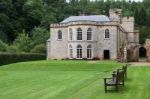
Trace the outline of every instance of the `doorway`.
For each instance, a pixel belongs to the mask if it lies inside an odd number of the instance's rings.
[[[104,59],[108,60],[109,58],[110,60],[110,51],[108,50],[104,50]]]
[[[139,50],[139,61],[143,61],[141,62],[145,61],[143,62],[147,61],[146,50],[144,47],[140,47]]]

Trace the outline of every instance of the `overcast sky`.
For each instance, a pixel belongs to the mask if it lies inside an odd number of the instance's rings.
[[[140,2],[144,0],[131,0],[129,1],[133,1]],[[95,0],[91,0],[89,1],[93,1]],[[65,0],[68,1],[70,0]],[[128,1],[130,0],[125,0]],[[119,0],[121,1],[123,0]]]

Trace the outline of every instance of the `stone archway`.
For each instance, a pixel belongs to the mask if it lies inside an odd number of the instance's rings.
[[[146,48],[144,46],[140,46],[139,49],[139,61],[142,62],[146,62],[147,60],[147,54],[146,56],[147,52],[146,54]]]
[[[146,48],[142,46],[139,48],[139,57],[142,58],[146,58]]]

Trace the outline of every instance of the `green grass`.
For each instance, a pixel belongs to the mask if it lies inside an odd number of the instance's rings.
[[[129,67],[128,72],[128,78],[126,82],[125,83],[125,87],[120,87],[120,91],[118,93],[114,92],[110,92],[105,94],[104,91],[103,77],[109,77],[113,70],[115,70],[123,65],[114,61],[100,61],[96,63],[89,62],[85,61],[36,61],[34,62],[25,62],[14,64],[7,65],[3,66],[0,67],[0,99],[147,99],[150,97],[149,92],[150,94],[150,68],[148,67]]]

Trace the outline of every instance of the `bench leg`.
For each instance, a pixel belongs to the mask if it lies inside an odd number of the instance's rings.
[[[105,93],[107,93],[107,86],[105,84]]]
[[[118,85],[116,85],[116,92],[118,92]]]

